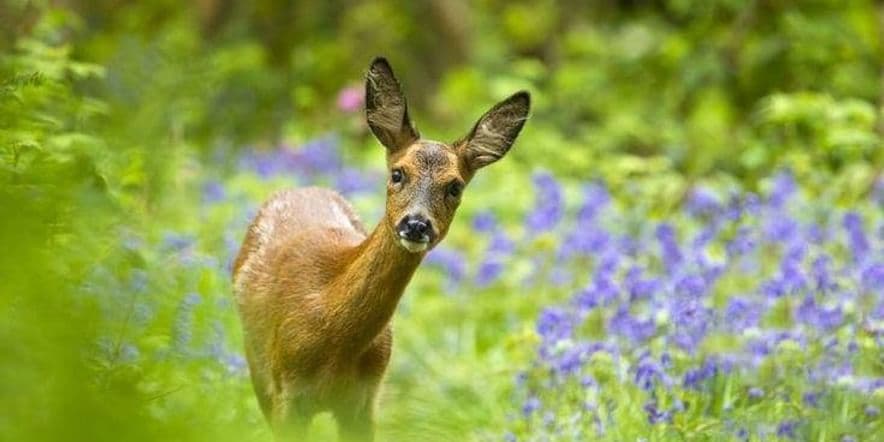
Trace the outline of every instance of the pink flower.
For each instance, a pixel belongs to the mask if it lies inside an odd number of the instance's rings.
[[[360,87],[356,86],[350,86],[342,89],[339,93],[337,99],[337,108],[344,112],[354,112],[359,110],[363,104],[364,96]]]

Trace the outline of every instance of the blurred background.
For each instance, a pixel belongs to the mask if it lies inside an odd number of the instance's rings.
[[[412,117],[426,138],[452,141],[464,135],[483,112],[514,91],[527,88],[533,95],[533,114],[509,157],[482,173],[467,194],[447,244],[454,255],[437,254],[443,270],[422,270],[404,299],[397,325],[399,335],[381,419],[386,440],[500,440],[509,428],[517,367],[530,367],[537,338],[533,322],[542,306],[562,299],[571,288],[541,283],[527,297],[521,282],[558,241],[556,235],[531,235],[544,220],[521,221],[554,180],[561,184],[563,212],[573,212],[583,182],[602,183],[621,207],[642,209],[632,220],[662,220],[675,215],[700,185],[722,192],[767,192],[776,173],[787,170],[810,200],[824,196],[825,209],[861,207],[871,221],[880,220],[880,202],[869,207],[884,168],[884,3],[870,0],[808,0],[430,1],[4,0],[0,2],[0,344],[0,438],[7,440],[269,440],[245,376],[237,318],[230,303],[229,262],[257,205],[276,188],[317,183],[335,187],[353,199],[368,226],[376,222],[382,209],[383,151],[367,130],[362,114],[363,74],[374,55],[388,56],[411,102]],[[487,262],[482,220],[494,216],[525,248],[521,259]],[[320,421],[319,434],[332,427]]]

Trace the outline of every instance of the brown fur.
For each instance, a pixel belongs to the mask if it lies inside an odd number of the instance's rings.
[[[478,167],[489,164],[489,155],[500,157],[509,149],[528,112],[527,94],[517,94],[498,106],[522,116],[514,120],[492,112],[481,118],[477,126],[486,125],[477,139],[472,134],[454,146],[419,139],[408,117],[405,99],[386,61],[379,59],[372,64],[367,80],[367,111],[369,124],[387,148],[387,167],[401,171],[404,177],[401,183],[388,182],[385,217],[369,235],[348,203],[332,190],[309,188],[278,192],[266,202],[249,228],[233,267],[234,291],[243,326],[247,359],[259,404],[279,439],[304,440],[309,419],[320,411],[331,411],[338,421],[341,438],[353,440],[372,440],[376,395],[390,357],[392,342],[390,320],[405,288],[425,253],[406,250],[397,232],[397,224],[406,215],[420,214],[431,221],[434,235],[429,249],[443,239],[460,200],[449,192],[451,184],[466,185]],[[519,128],[489,126],[489,121],[501,121]],[[488,137],[489,133],[508,135],[501,138]],[[483,141],[471,145],[473,138]]]

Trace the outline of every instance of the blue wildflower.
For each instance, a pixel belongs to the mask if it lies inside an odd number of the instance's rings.
[[[855,261],[860,262],[870,250],[870,246],[864,230],[862,218],[855,212],[848,212],[843,219],[843,226],[847,233],[849,245]]]
[[[498,227],[498,223],[494,214],[489,211],[481,211],[474,216],[472,220],[472,226],[476,231],[486,233],[494,232]]]
[[[427,265],[436,266],[444,270],[448,278],[449,284],[453,286],[459,283],[464,279],[466,272],[466,259],[461,253],[453,249],[441,246],[435,248],[427,255],[426,259]]]
[[[784,438],[796,438],[796,430],[798,426],[799,422],[795,420],[784,420],[778,425],[777,430],[777,436]]]
[[[689,193],[686,200],[686,207],[689,214],[695,217],[708,217],[713,216],[722,211],[722,204],[719,198],[714,192],[709,189],[698,187],[694,187]]]
[[[768,199],[769,204],[773,207],[779,208],[786,204],[787,202],[797,190],[797,185],[791,171],[785,170],[780,172],[775,176],[771,192]]]
[[[358,169],[347,167],[335,175],[335,188],[344,195],[353,195],[363,193],[371,192],[377,189],[380,184],[380,180],[377,176],[370,174]]]
[[[209,180],[202,185],[202,202],[205,204],[215,203],[224,200],[226,197],[226,191],[222,182],[217,180]]]
[[[522,407],[522,412],[524,416],[529,417],[534,414],[534,412],[540,409],[541,403],[539,399],[535,396],[530,396],[525,402]]]
[[[659,410],[655,402],[649,402],[643,407],[646,412],[648,417],[648,422],[651,424],[664,423],[671,423],[672,419],[671,412],[667,411],[663,411]]]
[[[671,271],[676,268],[681,264],[683,257],[678,244],[674,228],[670,224],[662,223],[657,227],[656,236],[661,248],[661,256],[667,268]]]
[[[563,193],[558,183],[553,176],[547,173],[538,173],[533,176],[533,182],[536,190],[535,205],[534,209],[526,216],[525,224],[529,232],[534,233],[539,233],[552,230],[558,224],[562,217],[564,212]]]

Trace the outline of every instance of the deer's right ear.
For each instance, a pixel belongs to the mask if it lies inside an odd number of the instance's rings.
[[[465,138],[455,143],[460,146],[467,164],[473,171],[497,161],[507,153],[513,144],[528,117],[530,109],[530,94],[525,91],[520,91],[499,103],[481,117],[472,130]]]
[[[378,56],[372,63],[366,77],[366,116],[369,127],[380,142],[391,152],[407,146],[419,139],[419,134],[409,118],[406,100],[399,83],[386,59]]]

